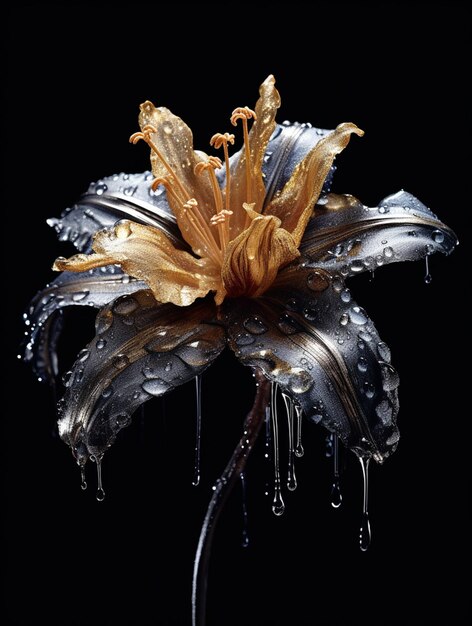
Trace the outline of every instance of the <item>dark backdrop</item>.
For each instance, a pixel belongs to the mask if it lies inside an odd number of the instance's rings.
[[[71,247],[58,243],[44,220],[71,205],[91,180],[120,171],[140,171],[148,167],[147,149],[129,145],[128,136],[137,129],[138,104],[147,98],[172,109],[193,127],[196,146],[206,150],[211,134],[229,129],[228,117],[235,106],[255,104],[259,82],[274,72],[284,102],[278,119],[305,121],[330,129],[342,121],[354,121],[367,132],[362,140],[356,138],[339,159],[334,191],[352,193],[369,205],[402,187],[416,195],[456,231],[463,244],[449,257],[431,258],[432,283],[425,286],[423,263],[390,266],[377,272],[374,281],[359,276],[350,285],[357,300],[367,309],[391,350],[401,376],[400,447],[383,467],[372,467],[371,510],[374,543],[366,554],[357,549],[362,486],[359,466],[352,454],[344,454],[343,507],[336,512],[329,504],[331,464],[324,456],[324,430],[306,423],[304,431],[305,457],[297,463],[299,490],[286,495],[286,514],[275,519],[263,488],[270,475],[259,445],[247,469],[250,546],[241,548],[241,493],[237,488],[223,514],[215,538],[209,582],[208,625],[224,626],[310,624],[456,623],[467,618],[467,594],[463,571],[469,567],[466,474],[469,449],[470,392],[464,371],[470,326],[468,253],[470,102],[464,88],[469,77],[470,33],[462,3],[328,4],[315,8],[286,2],[282,11],[261,4],[255,15],[247,2],[232,6],[222,16],[219,4],[122,5],[18,6],[9,12],[8,28],[3,36],[8,63],[5,123],[7,135],[4,217],[3,309],[11,318],[2,326],[9,350],[3,352],[3,366],[9,378],[2,395],[9,405],[4,414],[4,590],[3,616],[10,625],[184,625],[189,623],[192,564],[199,530],[213,485],[239,437],[243,416],[251,404],[253,380],[228,356],[204,376],[202,485],[192,488],[194,430],[193,385],[146,406],[145,415],[124,432],[104,460],[105,502],[94,501],[95,476],[88,474],[89,490],[80,491],[78,471],[65,445],[54,434],[54,411],[49,393],[16,358],[23,330],[20,316],[31,296],[51,278],[50,264],[57,255],[71,253]],[[83,309],[68,316],[62,362],[65,369],[92,334],[93,314]]]

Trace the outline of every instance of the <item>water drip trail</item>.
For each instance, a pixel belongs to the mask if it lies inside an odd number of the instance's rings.
[[[193,475],[192,485],[196,486],[200,484],[201,449],[201,423],[202,419],[201,400],[201,376],[197,375],[195,379],[196,385],[196,424],[194,468],[194,477]]]
[[[430,284],[432,281],[432,275],[430,274],[429,265],[429,255],[426,255],[425,260],[425,272],[424,281],[426,284]]]
[[[333,482],[331,492],[331,505],[335,508],[339,508],[342,503],[342,494],[340,484],[339,461],[339,440],[337,436],[333,434]]]
[[[272,469],[271,458],[272,439],[271,428],[271,410],[270,406],[266,409],[265,424],[265,430],[264,453],[264,458],[270,467],[270,471]],[[268,478],[266,474],[265,488],[264,492],[265,496],[269,496],[269,487]]]
[[[287,483],[287,487],[290,491],[294,491],[297,487],[297,482],[295,472],[295,463],[294,440],[294,407],[293,402],[287,394],[281,393],[285,404],[288,427],[288,464]]]
[[[368,509],[368,474],[370,458],[368,457],[359,457],[360,464],[361,464],[363,480],[363,505],[360,530],[360,548],[364,553],[369,548],[371,541],[371,530]]]
[[[95,461],[97,469],[97,486],[96,497],[97,501],[102,502],[105,498],[105,492],[103,488],[102,479],[102,461],[103,455],[95,457]]]
[[[85,466],[83,465],[80,466],[81,484],[81,488],[82,490],[86,490],[87,488],[87,484],[85,474]]]
[[[280,470],[279,447],[278,425],[277,402],[277,393],[278,387],[277,383],[271,383],[271,400],[270,404],[271,408],[271,414],[273,438],[274,473],[274,496],[272,506],[272,510],[275,515],[279,516],[283,514],[285,509],[285,505],[282,496],[281,487]]]
[[[304,448],[302,442],[302,419],[303,413],[301,408],[299,405],[295,405],[297,432],[295,452],[295,455],[300,458],[304,455]]]
[[[248,523],[247,500],[246,481],[244,472],[241,472],[240,476],[242,497],[242,538],[241,545],[245,548],[249,546]]]

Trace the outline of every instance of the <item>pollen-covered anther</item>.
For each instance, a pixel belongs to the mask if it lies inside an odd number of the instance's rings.
[[[257,118],[255,111],[246,106],[244,107],[238,107],[233,110],[231,117],[231,122],[235,127],[239,119],[245,120],[252,119],[256,120]]]
[[[223,148],[227,147],[228,143],[234,145],[235,138],[234,134],[231,134],[227,132],[223,134],[221,133],[217,133],[213,135],[210,141],[210,145],[218,149],[223,146]]]
[[[226,210],[224,209],[217,214],[211,217],[210,222],[212,226],[222,223],[224,224],[227,220],[227,218],[233,214],[234,213],[230,210]]]

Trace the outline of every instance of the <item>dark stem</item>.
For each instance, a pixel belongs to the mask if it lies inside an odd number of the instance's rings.
[[[270,402],[270,381],[266,379],[260,369],[255,369],[256,386],[256,394],[253,405],[246,417],[243,428],[244,432],[233,453],[225,469],[216,484],[202,527],[195,557],[193,577],[192,596],[192,626],[204,626],[206,611],[206,597],[210,550],[217,521],[227,499],[244,469],[249,455],[264,422],[267,408]]]

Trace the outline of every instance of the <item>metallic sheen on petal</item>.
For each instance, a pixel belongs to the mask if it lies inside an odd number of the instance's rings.
[[[300,255],[290,233],[280,227],[280,219],[269,215],[260,215],[247,205],[244,206],[251,220],[250,227],[245,230],[235,239],[228,246],[222,272],[223,283],[228,296],[232,298],[241,296],[254,297],[259,296],[267,290],[275,279],[280,268],[286,265]]]
[[[352,133],[361,136],[365,133],[352,123],[345,123],[339,125],[333,132],[321,139],[302,161],[297,165],[291,177],[279,194],[275,195],[271,202],[264,208],[264,213],[277,216],[281,219],[283,228],[292,234],[298,247],[312,213],[313,207],[317,201],[335,157],[348,145]]]
[[[215,310],[213,303],[208,300],[183,308],[168,304],[157,304],[151,292],[146,290],[120,298],[101,311],[97,319],[98,334],[80,355],[69,376],[66,393],[59,405],[60,416],[59,429],[62,439],[70,445],[75,454],[85,448],[88,454],[100,455],[112,444],[119,430],[130,423],[131,417],[136,408],[151,398],[162,395],[190,380],[205,370],[224,348],[224,332],[221,326],[212,323]]]
[[[122,220],[113,228],[100,231],[94,236],[93,247],[96,254],[87,255],[79,254],[68,259],[58,258],[53,267],[57,270],[82,271],[111,264],[118,264],[130,275],[146,282],[152,290],[156,298],[162,302],[171,302],[180,306],[186,306],[192,303],[196,298],[205,296],[211,289],[218,292],[216,297],[219,302],[224,297],[218,268],[213,268],[208,260],[197,259],[185,251],[177,250],[163,232],[156,228]]]

